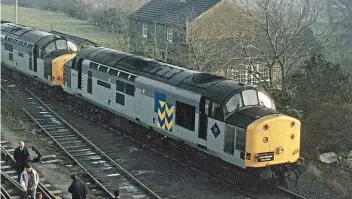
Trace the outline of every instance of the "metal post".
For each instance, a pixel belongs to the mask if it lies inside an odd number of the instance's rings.
[[[18,22],[18,0],[16,0],[15,7],[15,21],[17,25]]]

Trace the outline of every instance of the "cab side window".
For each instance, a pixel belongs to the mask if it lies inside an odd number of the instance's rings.
[[[223,119],[223,115],[221,105],[214,102],[212,104],[211,114],[214,119],[221,121]]]

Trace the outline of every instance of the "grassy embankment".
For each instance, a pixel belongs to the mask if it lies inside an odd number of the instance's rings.
[[[108,48],[118,49],[118,45],[116,42],[116,35],[104,31],[99,28],[92,25],[85,21],[83,21],[67,16],[66,14],[46,11],[28,8],[18,7],[18,23],[29,27],[34,28],[45,31],[49,31],[54,30],[62,32],[76,36],[88,39],[101,45]],[[1,4],[1,20],[5,20],[15,22],[15,11],[14,6],[5,5]]]

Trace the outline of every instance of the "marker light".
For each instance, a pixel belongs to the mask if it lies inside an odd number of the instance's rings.
[[[291,127],[294,127],[295,126],[295,122],[293,120],[290,124]]]
[[[264,137],[263,140],[264,143],[267,143],[268,141],[268,137]]]
[[[293,132],[290,137],[292,140],[293,140],[295,136]]]

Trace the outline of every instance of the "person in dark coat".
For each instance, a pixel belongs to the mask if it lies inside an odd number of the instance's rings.
[[[20,141],[19,143],[19,147],[16,148],[14,152],[14,158],[16,161],[16,168],[18,177],[18,181],[20,181],[20,176],[22,172],[23,172],[25,167],[28,163],[29,155],[28,149],[25,146],[23,141]]]
[[[73,181],[68,190],[72,195],[72,199],[86,199],[86,195],[88,194],[88,189],[85,183],[78,178],[74,173],[73,175],[72,173],[71,178]]]
[[[112,199],[119,199],[120,198],[120,194],[118,190],[115,190],[114,193],[114,198]]]

